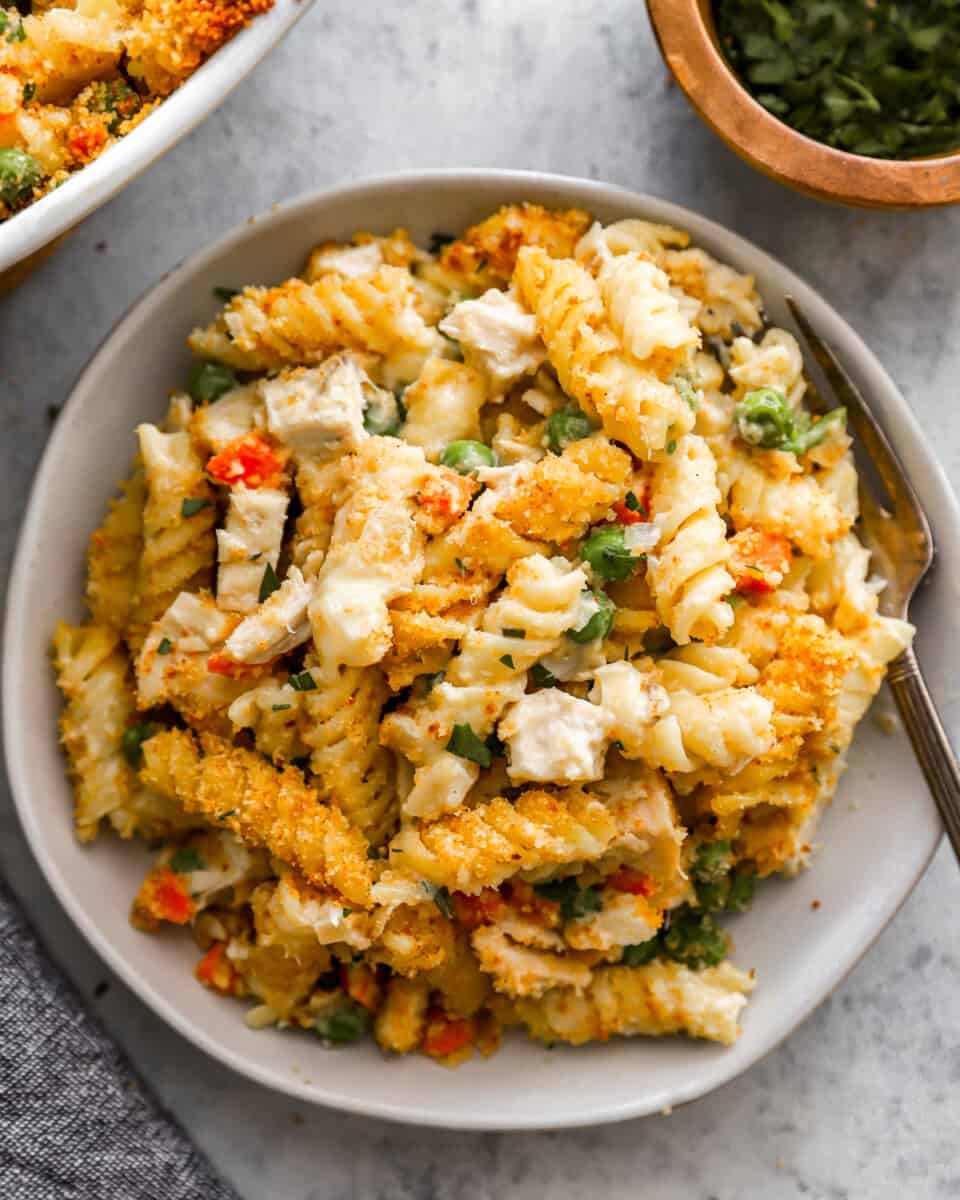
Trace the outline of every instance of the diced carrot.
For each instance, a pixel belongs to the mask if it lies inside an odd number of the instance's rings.
[[[194,969],[198,980],[211,989],[224,994],[232,994],[235,989],[237,974],[225,954],[227,943],[223,941],[217,941],[212,944],[210,948]]]
[[[256,433],[248,433],[233,440],[220,452],[208,460],[206,469],[209,476],[219,482],[230,486],[241,484],[249,488],[274,487],[284,469],[284,461],[263,436]]]
[[[476,484],[468,477],[459,475],[451,470],[429,475],[424,479],[416,496],[417,503],[427,515],[444,525],[450,525],[465,512],[476,489]]]
[[[469,896],[462,893],[454,893],[451,898],[456,919],[466,929],[473,930],[481,926],[495,921],[503,912],[505,904],[498,892],[493,889],[485,889],[477,896]]]
[[[368,964],[360,963],[358,964],[341,964],[339,973],[342,987],[353,1000],[372,1012],[378,1008],[381,998],[381,988],[375,973]]]
[[[434,1009],[428,1014],[427,1025],[422,1044],[422,1051],[432,1058],[447,1059],[470,1046],[475,1036],[474,1022],[469,1019],[458,1020],[449,1018],[442,1010]]]
[[[67,147],[70,153],[78,163],[87,163],[97,156],[104,146],[108,137],[107,131],[101,119],[77,124],[70,129],[67,140]]]
[[[653,880],[645,873],[626,867],[621,867],[606,879],[605,884],[621,892],[649,897],[655,889]]]
[[[736,590],[743,592],[765,593],[776,590],[790,569],[792,558],[792,552],[789,540],[781,535],[766,532],[753,528],[748,528],[736,534],[729,542],[731,550],[729,568],[734,577]]]
[[[144,881],[137,902],[155,919],[181,925],[189,922],[195,912],[195,904],[189,893],[185,881],[168,867],[164,866],[150,873]]]
[[[264,667],[270,664],[247,664],[234,661],[221,652],[214,652],[207,659],[207,670],[211,673],[238,679],[252,676],[264,672]]]
[[[612,506],[617,522],[624,525],[628,525],[648,521],[649,517],[648,507],[646,501],[646,490],[642,485],[635,482],[632,489],[624,500],[615,502]]]

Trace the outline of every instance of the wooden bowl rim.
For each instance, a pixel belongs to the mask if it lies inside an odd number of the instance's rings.
[[[718,48],[702,14],[703,0],[647,0],[648,15],[663,56],[675,79],[698,114],[737,154],[762,173],[809,195],[860,207],[911,208],[951,204],[960,201],[960,150],[949,155],[911,160],[896,160],[865,157],[837,150],[804,136],[771,114],[750,95]]]

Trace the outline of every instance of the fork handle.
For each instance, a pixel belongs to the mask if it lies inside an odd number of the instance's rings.
[[[960,768],[924,680],[913,648],[907,648],[890,663],[887,678],[905,727],[930,790],[936,803],[956,856],[960,861]]]

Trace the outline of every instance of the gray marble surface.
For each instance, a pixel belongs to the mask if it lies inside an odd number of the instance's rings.
[[[564,1],[319,0],[291,37],[199,131],[89,221],[13,296],[0,300],[0,403],[6,434],[0,442],[0,573],[7,570],[29,483],[57,407],[86,358],[132,300],[175,263],[245,216],[306,189],[409,166],[472,164],[535,168],[607,179],[696,207],[758,242],[815,283],[873,345],[914,407],[954,483],[960,480],[960,410],[957,406],[960,210],[891,215],[836,210],[789,193],[754,174],[714,139],[668,83],[638,0]],[[780,1049],[722,1092],[668,1116],[577,1133],[474,1136],[403,1128],[305,1107],[249,1083],[207,1059],[166,1028],[113,978],[80,939],[37,874],[5,793],[0,798],[0,866],[24,899],[52,948],[154,1087],[245,1197],[275,1200],[467,1200],[644,1196],[645,1200],[786,1200],[790,1198],[895,1200],[960,1195],[957,1135],[960,1124],[960,882],[945,848],[877,946],[831,999]]]

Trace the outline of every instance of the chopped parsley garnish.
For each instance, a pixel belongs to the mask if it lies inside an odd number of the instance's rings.
[[[501,630],[503,636],[515,639],[526,639],[526,632],[523,628],[506,627]]]
[[[872,157],[907,159],[939,154],[955,149],[960,141],[960,27],[956,0],[926,0],[922,3],[896,3],[880,0],[715,0],[713,8],[721,45],[732,66],[761,106],[804,135],[839,150]]]
[[[143,759],[142,743],[150,738],[158,731],[158,727],[151,722],[142,722],[127,728],[122,735],[120,743],[123,755],[131,767],[139,767]]]
[[[646,965],[659,955],[661,951],[660,939],[655,936],[645,942],[637,944],[628,945],[623,948],[621,959],[621,965],[636,967]]]
[[[7,43],[11,44],[26,41],[26,32],[22,18],[19,18],[17,26],[10,32],[6,38]],[[0,32],[4,31],[8,28],[9,18],[6,13],[0,13],[4,21],[0,25]]]
[[[431,234],[429,241],[429,250],[431,254],[438,255],[448,245],[455,241],[455,235],[440,231],[437,231]]]
[[[164,656],[169,654],[172,648],[172,644],[169,638],[166,637],[162,638],[157,647],[157,653]]]
[[[455,563],[460,574],[465,576],[468,572],[468,569],[466,565],[463,560],[458,557],[455,558]]]
[[[352,908],[344,907],[341,911],[343,917],[346,918],[350,916],[353,912]]]
[[[284,704],[274,704],[270,707],[272,712],[278,712],[285,711],[289,710],[292,706],[288,703]]]
[[[227,303],[240,293],[240,289],[222,286],[217,286],[212,289],[214,297],[226,303]]]
[[[538,662],[533,664],[530,671],[531,678],[534,684],[538,687],[550,687],[555,685],[557,681],[554,675],[543,664]]]
[[[559,904],[561,919],[565,922],[584,917],[597,912],[603,907],[599,886],[581,887],[574,876],[561,880],[535,885],[534,890],[539,897]]]
[[[314,1026],[315,1031],[324,1041],[333,1045],[349,1044],[356,1041],[367,1033],[370,1025],[370,1013],[357,1003],[351,1001],[346,1004],[318,1017]]]
[[[666,446],[666,454],[671,455],[675,452],[677,445],[676,439],[671,439]]]
[[[232,369],[222,363],[200,360],[194,364],[189,375],[186,389],[196,403],[212,403],[224,394],[237,386],[238,380]]]
[[[679,374],[672,376],[671,382],[681,397],[695,413],[698,409],[698,403],[697,390],[687,376]]]
[[[32,81],[26,83],[23,88],[22,96],[24,104],[28,103],[33,100],[36,94],[36,84]]]
[[[483,742],[468,723],[454,724],[451,735],[445,748],[448,752],[473,762],[484,768],[489,767],[492,761],[493,753],[487,743]]]
[[[646,508],[632,490],[627,492],[624,503],[626,508],[632,512],[637,512],[646,517],[648,514]]]
[[[448,918],[452,918],[453,912],[449,891],[446,886],[437,886],[425,880],[421,882],[421,889],[432,900],[443,915]]]
[[[515,664],[512,655],[508,654],[505,654],[500,657],[499,661],[512,670],[515,669]]]
[[[268,562],[265,568],[260,585],[258,596],[259,603],[262,604],[276,591],[281,587],[280,581],[273,566]]]
[[[189,518],[212,505],[212,501],[207,498],[190,497],[183,500],[181,508],[181,513],[184,518]]]
[[[219,821],[224,821],[229,817],[237,813],[238,809],[234,808],[233,809],[227,810],[218,814],[216,819]]]
[[[169,862],[170,869],[177,874],[183,874],[206,869],[208,864],[195,848],[187,846],[179,849],[174,853]]]
[[[298,674],[294,674],[290,676],[288,681],[291,687],[296,691],[302,692],[315,690],[317,686],[312,674],[308,671],[304,671]]]
[[[445,674],[445,669],[434,673],[426,673],[416,677],[416,681],[422,690],[424,696],[429,695],[437,684],[443,681]]]

